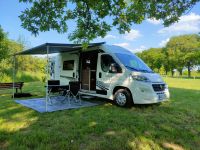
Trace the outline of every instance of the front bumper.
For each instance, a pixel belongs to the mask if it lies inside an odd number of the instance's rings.
[[[152,88],[152,83],[138,82],[140,81],[136,82],[135,82],[133,86],[131,88],[133,99],[134,103],[137,104],[149,104],[158,103],[168,100],[170,96],[168,88],[163,89],[165,90],[159,91],[154,91],[153,86]],[[159,83],[162,84],[164,83]]]
[[[136,104],[150,104],[163,102],[169,100],[169,92],[166,92],[165,90],[165,92],[153,94],[152,95],[151,97],[143,99],[138,99],[140,100],[135,99],[137,100],[133,102]],[[165,95],[165,97],[163,98],[160,97],[160,95]]]

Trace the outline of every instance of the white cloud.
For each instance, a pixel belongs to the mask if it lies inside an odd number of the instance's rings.
[[[112,45],[115,45],[120,46],[126,48],[127,49],[129,49],[130,45],[130,44],[125,42],[123,43],[117,43]]]
[[[105,36],[104,39],[116,39],[117,37],[113,35],[109,34]]]
[[[152,23],[150,24],[158,25],[162,23],[161,20],[157,20],[154,18],[150,19],[147,19],[147,22]]]
[[[130,44],[126,42],[123,43],[117,43],[112,45],[115,45],[120,46],[127,49],[128,50],[134,53],[137,52],[142,51],[148,48],[143,45],[139,46],[141,47],[136,48],[132,48]]]
[[[166,39],[161,41],[159,45],[161,47],[167,46],[166,45],[169,41],[171,39],[168,38]]]
[[[147,49],[147,47],[143,45],[141,45],[141,46],[130,51],[134,52],[132,53],[140,52],[146,49]]]
[[[124,36],[122,37],[125,39],[130,41],[134,40],[142,35],[140,34],[139,30],[135,30],[131,29],[130,32],[126,32]]]
[[[191,14],[182,16],[180,20],[183,22],[197,21],[200,21],[200,15],[198,15],[194,13],[189,13]]]
[[[185,33],[198,33],[200,30],[200,15],[198,15],[194,13],[191,13],[188,15],[181,16],[179,21],[168,27],[163,28],[158,31],[158,33],[163,34],[171,34],[173,35]]]

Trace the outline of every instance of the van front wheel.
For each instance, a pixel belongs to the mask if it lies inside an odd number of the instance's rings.
[[[131,107],[133,103],[132,97],[130,92],[128,90],[124,89],[120,89],[115,92],[114,97],[115,102],[118,106],[125,107]]]

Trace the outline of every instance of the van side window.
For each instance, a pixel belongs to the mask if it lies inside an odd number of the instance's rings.
[[[73,70],[74,68],[74,60],[67,60],[69,61],[64,61],[63,64],[63,70]]]
[[[120,66],[116,63],[112,57],[113,56],[111,56],[107,54],[103,55],[101,57],[101,67],[104,72],[110,72],[110,67],[111,69],[112,64],[116,64],[117,65],[116,70],[117,71],[111,73],[121,73],[122,72]]]

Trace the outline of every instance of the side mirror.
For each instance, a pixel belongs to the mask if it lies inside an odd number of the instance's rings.
[[[116,63],[111,63],[109,70],[109,73],[121,73],[122,71],[121,72],[121,67]]]

